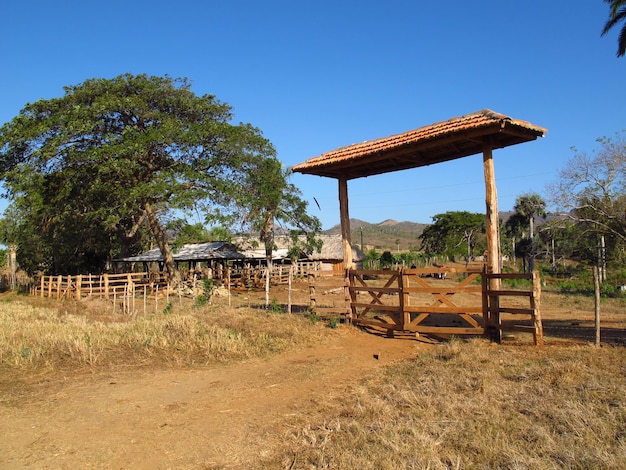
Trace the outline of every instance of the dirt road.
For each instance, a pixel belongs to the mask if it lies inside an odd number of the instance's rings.
[[[41,384],[18,399],[5,397],[0,402],[0,469],[42,468],[115,468],[119,469],[214,468],[248,468],[258,457],[270,452],[288,428],[316,413],[320,404],[340,396],[365,375],[390,362],[414,357],[424,345],[413,338],[393,339],[365,333],[351,327],[342,327],[339,334],[324,345],[240,363],[188,370],[116,370],[97,375],[66,377],[63,381]]]

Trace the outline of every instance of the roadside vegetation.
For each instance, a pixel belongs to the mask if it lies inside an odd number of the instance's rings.
[[[60,372],[94,371],[116,366],[133,367],[191,367],[265,356],[289,349],[323,341],[332,332],[324,331],[324,325],[316,325],[304,316],[283,314],[260,308],[230,308],[218,305],[180,306],[177,302],[167,304],[155,314],[133,318],[127,315],[112,314],[110,306],[97,300],[84,302],[44,300],[5,294],[0,303],[0,365],[4,378],[15,377],[33,373],[51,375]]]
[[[264,468],[398,469],[523,468],[618,469],[626,462],[626,357],[623,347],[605,347],[597,349],[588,345],[557,346],[542,348],[515,346],[497,346],[482,339],[450,341],[425,351],[413,360],[389,367],[381,374],[372,376],[353,388],[340,401],[326,402],[315,416],[303,416],[284,437],[284,446],[264,463]]]

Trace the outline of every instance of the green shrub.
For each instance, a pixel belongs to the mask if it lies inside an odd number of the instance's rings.
[[[274,298],[268,307],[268,310],[272,313],[284,313],[284,309],[282,305]]]

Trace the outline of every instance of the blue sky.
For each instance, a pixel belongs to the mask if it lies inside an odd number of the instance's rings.
[[[617,31],[600,38],[600,33],[608,14],[608,7],[602,0],[508,2],[503,0],[427,2],[389,0],[385,2],[324,0],[314,2],[181,0],[177,2],[118,0],[105,2],[4,0],[0,2],[2,57],[0,79],[0,124],[13,119],[27,102],[63,96],[63,86],[78,84],[91,77],[109,78],[125,73],[188,77],[196,94],[213,94],[234,108],[236,121],[253,123],[277,147],[279,157],[287,167],[341,146],[394,134],[486,108],[548,128],[546,138],[494,152],[500,210],[511,210],[516,197],[529,191],[543,194],[572,155],[571,147],[591,153],[599,137],[612,136],[626,128],[626,58],[616,59]],[[349,181],[350,216],[374,223],[390,219],[429,223],[433,215],[451,210],[484,211],[484,188],[481,155],[434,166]],[[339,222],[337,180],[307,175],[293,175],[292,180],[310,203],[310,209],[328,229]]]

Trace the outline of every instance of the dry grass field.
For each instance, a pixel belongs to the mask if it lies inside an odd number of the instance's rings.
[[[398,335],[395,339],[319,319],[304,312],[290,315],[263,310],[257,305],[262,293],[239,292],[229,308],[221,298],[205,306],[174,302],[146,315],[124,316],[99,301],[54,301],[5,294],[0,300],[0,468],[141,468],[380,469],[545,468],[626,469],[626,304],[623,299],[607,299],[603,304],[603,347],[593,347],[593,300],[547,292],[541,298],[546,340],[540,349],[522,334],[497,345],[482,338],[420,338]],[[296,285],[294,304],[306,305],[306,285]],[[272,292],[278,303],[286,303],[284,288]]]

